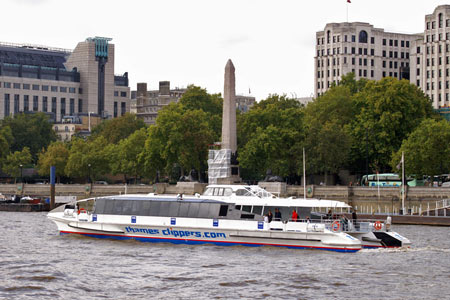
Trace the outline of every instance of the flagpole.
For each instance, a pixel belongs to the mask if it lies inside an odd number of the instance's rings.
[[[405,215],[405,169],[404,165],[405,165],[404,157],[404,153],[402,150],[402,212],[403,210],[402,214]]]
[[[347,15],[346,13],[347,19],[347,24],[348,22],[348,11],[349,3],[348,1],[346,5],[346,9]]]
[[[306,201],[306,171],[305,167],[306,169],[305,162],[305,148],[303,148],[303,178],[304,194],[304,198]]]

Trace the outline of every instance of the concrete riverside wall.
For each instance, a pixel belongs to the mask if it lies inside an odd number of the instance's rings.
[[[376,212],[397,212],[401,207],[401,188],[385,187],[379,189],[379,195],[376,187],[319,186],[308,185],[306,190],[307,198],[315,198],[337,200],[343,201],[358,208],[361,212],[369,213]],[[112,185],[68,184],[58,184],[55,186],[56,196],[75,196],[79,199],[91,197],[122,194],[126,193],[131,194],[145,194],[149,193],[166,194],[181,194],[191,195],[202,192],[208,184],[189,182],[180,182],[175,185],[170,185],[166,183],[160,183],[153,185]],[[428,209],[435,209],[443,199],[450,199],[450,188],[408,187],[405,208],[414,210],[416,212],[420,209],[422,212]],[[50,185],[28,184],[23,184],[0,184],[0,193],[7,195],[19,194],[41,197],[49,197],[50,193]],[[275,183],[261,182],[259,185],[269,191],[281,197],[291,197],[303,198],[304,191],[303,186],[286,185],[285,183]]]

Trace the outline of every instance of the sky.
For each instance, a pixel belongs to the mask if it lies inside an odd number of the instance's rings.
[[[0,24],[0,42],[35,44],[61,48],[74,49],[78,43],[89,37],[100,36],[112,38],[116,49],[115,74],[129,73],[131,90],[135,90],[137,82],[146,82],[149,89],[158,89],[159,81],[171,81],[171,88],[182,88],[192,84],[205,88],[210,93],[223,93],[224,68],[228,59],[233,61],[236,71],[236,93],[240,95],[253,95],[258,101],[272,94],[285,94],[290,97],[311,97],[314,92],[314,73],[315,33],[324,29],[326,23],[346,21],[348,8],[348,22],[367,22],[378,28],[401,33],[423,33],[425,14],[432,14],[437,5],[450,4],[439,0],[351,0],[351,5],[344,0],[133,0],[2,0]]]

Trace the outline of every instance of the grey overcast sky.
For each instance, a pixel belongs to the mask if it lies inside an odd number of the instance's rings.
[[[223,75],[227,59],[231,58],[236,68],[236,94],[248,95],[249,91],[258,101],[274,93],[300,97],[313,95],[314,87],[315,32],[323,29],[326,23],[346,21],[348,8],[349,22],[358,21],[367,22],[379,28],[400,33],[423,33],[425,14],[431,14],[437,5],[448,4],[444,0],[351,0],[351,5],[345,0],[146,0],[2,0],[0,24],[2,42],[26,43],[73,49],[77,43],[93,36],[111,37],[116,47],[115,74],[129,73],[131,89],[136,90],[136,82],[147,82],[149,89],[158,89],[158,81],[169,80],[172,88],[194,84],[205,88],[211,93],[223,93]]]

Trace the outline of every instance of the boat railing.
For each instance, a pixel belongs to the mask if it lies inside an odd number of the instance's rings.
[[[329,230],[333,232],[374,232],[378,231],[389,230],[390,224],[383,220],[365,219],[352,220],[344,219],[298,219],[294,220],[289,218],[286,223],[308,223],[307,228],[311,228],[315,231],[314,225],[323,224],[324,228]],[[308,225],[311,224],[311,226]]]

